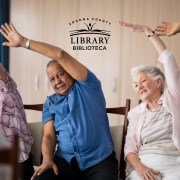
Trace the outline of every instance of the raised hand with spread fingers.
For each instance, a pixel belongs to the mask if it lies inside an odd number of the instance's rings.
[[[3,45],[5,46],[16,47],[20,47],[22,42],[23,42],[24,37],[18,33],[12,23],[11,22],[9,26],[6,22],[5,25],[1,25],[2,29],[0,29],[0,31],[2,34],[9,42],[4,42]]]
[[[180,23],[177,22],[171,23],[163,21],[161,23],[164,25],[157,25],[155,31],[157,31],[161,32],[156,35],[161,36],[166,36],[171,37],[169,36],[176,35],[178,33],[180,33]]]

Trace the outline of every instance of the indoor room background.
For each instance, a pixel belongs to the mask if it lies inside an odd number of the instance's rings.
[[[61,48],[66,51],[83,64],[89,69],[98,77],[102,84],[102,88],[105,96],[107,107],[112,107],[125,106],[126,99],[131,99],[131,109],[138,105],[139,98],[133,89],[130,71],[132,67],[142,64],[151,64],[160,67],[164,73],[163,65],[158,60],[159,56],[154,47],[148,38],[144,33],[132,33],[124,27],[121,27],[117,22],[117,20],[138,24],[147,25],[153,29],[163,21],[174,22],[180,22],[180,0],[11,0],[10,7],[10,20],[21,34],[26,37],[35,40],[52,44]],[[46,67],[47,63],[50,59],[36,53],[20,48],[10,48],[10,53],[9,72],[16,82],[24,104],[39,104],[43,103],[47,97],[54,93],[46,74]],[[73,38],[73,43],[69,31],[81,29],[87,29],[85,23],[89,26],[88,22],[92,22],[93,17],[94,29],[110,31],[110,35],[107,43],[101,44],[107,48],[103,50],[72,50],[77,37],[83,37],[80,35]],[[173,37],[161,37],[167,46],[175,56],[178,64],[180,67],[180,34]],[[28,121],[41,121],[41,112],[34,112],[26,111]],[[122,119],[114,115],[110,115],[110,125],[121,125],[123,122],[123,117]],[[86,43],[77,46],[86,46]],[[98,37],[96,34],[94,37]]]

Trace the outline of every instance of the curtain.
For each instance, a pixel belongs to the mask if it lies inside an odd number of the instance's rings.
[[[2,45],[3,42],[7,41],[2,35],[0,32],[0,62],[7,71],[9,72],[9,47],[5,46]],[[10,8],[10,0],[0,0],[0,27],[3,24],[7,23],[9,24]]]

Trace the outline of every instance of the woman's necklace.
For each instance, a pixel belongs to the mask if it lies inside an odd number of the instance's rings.
[[[157,112],[158,109],[160,105],[159,104],[157,108],[153,108],[157,110],[153,111],[150,109],[148,104],[147,103],[147,108],[152,112]]]

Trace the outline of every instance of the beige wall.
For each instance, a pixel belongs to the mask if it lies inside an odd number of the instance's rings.
[[[126,98],[131,99],[131,108],[135,107],[138,103],[138,98],[133,89],[130,74],[130,69],[135,66],[142,64],[150,64],[159,66],[163,71],[163,66],[158,61],[158,54],[148,38],[145,34],[137,33],[132,33],[127,29],[120,26],[116,20],[121,20],[133,23],[148,25],[153,29],[163,20],[172,22],[176,22],[180,21],[180,4],[179,0],[96,0],[11,0],[11,21],[21,34],[31,39],[46,42],[60,47],[77,59],[95,73],[97,77],[101,80],[104,93],[108,107],[124,106]],[[24,103],[25,104],[43,103],[47,96],[51,95],[53,91],[49,84],[49,90],[45,90],[45,79],[46,75],[45,68],[47,63],[50,59],[25,49],[15,48],[10,48],[10,74],[16,81]],[[97,23],[96,28],[105,29],[111,31],[111,35],[106,51],[73,51],[70,42],[69,30],[72,30],[68,22],[81,18],[93,18],[104,19],[112,23],[110,25],[103,23]],[[180,35],[169,38],[162,37],[168,48],[172,51],[180,66],[180,53],[179,49]],[[27,111],[28,121],[41,121],[41,113],[37,112],[32,114],[30,111]],[[110,116],[110,125],[115,125],[122,124],[122,119],[116,116]],[[37,74],[39,78],[39,90],[34,90],[34,79]],[[73,26],[74,29],[82,28],[82,23],[75,23]],[[116,92],[113,92],[112,87],[113,79],[116,79]]]

